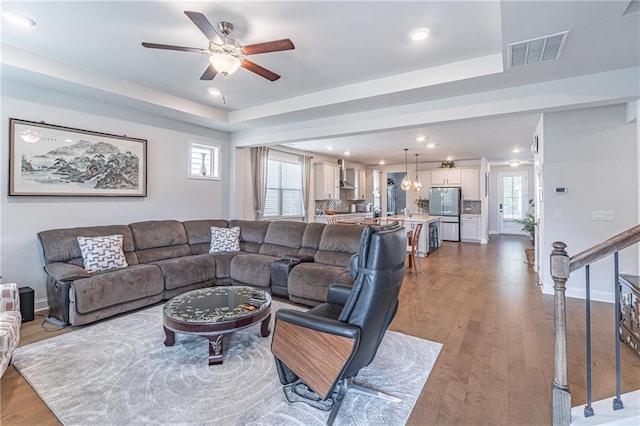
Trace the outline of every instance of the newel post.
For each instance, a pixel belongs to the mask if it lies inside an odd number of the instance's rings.
[[[551,275],[554,281],[554,314],[555,344],[554,367],[554,377],[552,386],[553,412],[553,426],[569,426],[571,418],[571,396],[568,383],[567,372],[566,327],[565,286],[570,274],[570,266],[569,257],[565,249],[567,245],[562,242],[554,242],[550,257]]]

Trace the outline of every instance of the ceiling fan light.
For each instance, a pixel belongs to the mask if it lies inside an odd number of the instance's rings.
[[[237,58],[228,54],[220,53],[213,53],[209,58],[210,62],[216,70],[218,72],[224,75],[230,75],[234,73],[241,65],[241,61]]]

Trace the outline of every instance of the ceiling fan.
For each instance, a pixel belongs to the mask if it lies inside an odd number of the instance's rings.
[[[271,81],[277,81],[281,76],[245,58],[250,55],[295,49],[292,40],[285,39],[253,44],[244,46],[229,36],[233,29],[233,25],[228,22],[219,22],[217,30],[202,13],[190,11],[183,11],[209,40],[209,45],[208,49],[186,47],[154,43],[142,42],[142,46],[149,48],[180,51],[199,53],[209,55],[210,64],[199,79],[204,80],[211,80],[219,73],[225,76],[234,73],[240,66]]]

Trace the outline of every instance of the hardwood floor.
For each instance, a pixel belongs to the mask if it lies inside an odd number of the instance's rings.
[[[521,237],[494,237],[488,245],[461,243],[447,243],[430,257],[421,259],[421,269],[417,272],[408,269],[401,293],[400,309],[391,329],[443,343],[443,349],[409,419],[409,425],[546,425],[551,423],[551,386],[553,366],[553,297],[542,295],[535,283],[535,276],[525,262],[524,248],[529,242]],[[1,425],[51,425],[60,423],[25,381],[11,365],[1,380],[0,421]],[[592,307],[592,325],[594,400],[610,397],[615,392],[613,347],[615,324],[612,304],[593,302]],[[585,404],[584,301],[567,298],[567,312],[569,377],[573,406]],[[622,350],[622,392],[640,389],[640,359],[623,345]],[[35,321],[22,325],[21,346],[68,331],[48,333],[39,328],[43,317],[36,317]]]

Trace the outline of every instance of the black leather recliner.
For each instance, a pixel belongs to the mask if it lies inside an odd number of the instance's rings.
[[[337,385],[339,389],[327,424],[332,424],[348,389],[353,389],[397,402],[401,400],[355,384],[353,380],[361,368],[369,365],[374,358],[384,335],[398,308],[398,298],[405,271],[405,261],[407,238],[406,230],[395,223],[391,225],[375,227],[369,226],[364,229],[361,239],[360,250],[351,260],[350,271],[355,281],[352,287],[334,284],[330,288],[326,302],[305,312],[283,309],[276,312],[272,349],[281,383],[286,386],[300,379],[324,401],[331,396]]]

